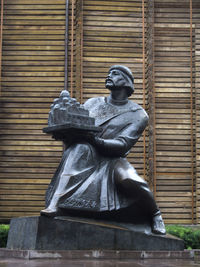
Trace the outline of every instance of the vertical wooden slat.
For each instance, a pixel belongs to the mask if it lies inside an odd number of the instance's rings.
[[[1,18],[0,33],[0,96],[1,94],[1,85],[2,69],[2,46],[3,30],[3,23],[4,7],[4,2],[5,1],[1,0]]]
[[[83,0],[81,2],[81,11],[82,9],[81,16],[81,24],[82,22],[81,27],[81,51],[80,55],[81,59],[80,62],[81,66],[80,71],[81,75],[81,79],[80,94],[80,103],[84,102],[83,101],[83,12],[84,8],[83,7],[83,2],[84,4]]]
[[[70,93],[71,97],[73,97],[73,78],[74,70],[73,72],[74,60],[74,0],[72,0],[72,6],[71,21],[71,78]]]
[[[192,17],[192,13],[193,15],[192,8],[192,0],[190,0],[190,86],[191,84],[190,93],[190,117],[191,135],[191,176],[192,182],[191,186],[192,198],[192,223],[194,223],[194,153],[193,128],[193,27],[192,22],[193,24]]]
[[[196,148],[196,218],[196,223],[200,225],[200,79],[199,75],[200,71],[200,24],[196,24],[195,27],[195,90],[195,100],[196,98],[195,104],[195,108],[196,114],[195,118],[196,130],[195,134]]]
[[[67,88],[68,82],[68,44],[69,40],[68,36],[69,26],[69,0],[66,0],[66,14],[65,31],[65,75],[64,88],[65,90],[69,89]]]
[[[142,45],[143,67],[143,74],[142,72],[143,80],[143,108],[146,109],[146,93],[145,78],[146,74],[145,76],[145,4],[144,0],[142,0]],[[145,180],[146,178],[146,137],[146,129],[143,134],[143,151],[144,149],[143,156],[143,176]]]
[[[156,152],[155,135],[156,137],[155,130],[155,103],[154,82],[154,0],[150,0],[149,2],[148,0],[148,11],[147,15],[148,33],[147,41],[148,59],[148,90],[149,96],[148,94],[149,114],[149,143],[148,147],[149,153],[149,182],[151,187],[153,187],[154,195],[155,198],[156,194]]]
[[[75,40],[76,46],[75,44],[76,50],[76,69],[75,74],[76,72],[75,89],[75,96],[82,104],[83,98],[83,0],[77,0],[76,5],[76,13],[75,17],[76,25],[76,31],[75,36],[76,36]]]

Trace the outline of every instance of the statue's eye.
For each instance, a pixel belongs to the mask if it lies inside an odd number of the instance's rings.
[[[118,75],[120,73],[117,71],[113,71],[114,76],[115,75]]]

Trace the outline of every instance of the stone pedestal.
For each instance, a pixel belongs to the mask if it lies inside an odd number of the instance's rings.
[[[156,235],[151,233],[150,229],[143,227],[126,223],[119,223],[71,217],[63,217],[49,218],[42,216],[38,217],[27,217],[15,218],[11,220],[7,246],[8,249],[33,250],[112,250],[134,250],[157,251],[179,251],[184,249],[183,241],[177,238],[168,235],[164,236]]]

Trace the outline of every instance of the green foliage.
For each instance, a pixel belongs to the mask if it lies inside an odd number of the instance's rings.
[[[0,247],[6,247],[8,235],[9,227],[9,225],[1,224],[0,227]]]
[[[187,249],[200,249],[200,229],[198,228],[185,226],[175,225],[170,225],[166,226],[167,233],[175,236],[184,240],[186,250]]]

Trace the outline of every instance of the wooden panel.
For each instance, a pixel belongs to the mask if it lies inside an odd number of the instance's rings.
[[[54,1],[44,0],[39,1],[35,0],[31,2],[24,0],[9,0],[5,2],[4,11],[3,51],[2,64],[2,91],[0,111],[0,122],[1,126],[0,135],[0,203],[1,207],[0,214],[0,220],[7,219],[12,217],[26,215],[38,215],[40,210],[44,205],[45,190],[60,160],[62,152],[62,144],[59,142],[54,142],[51,137],[42,133],[42,128],[46,126],[49,108],[53,99],[58,96],[64,85],[64,65],[65,53],[64,49],[65,35],[65,0]]]
[[[156,172],[157,176],[156,183],[158,204],[161,208],[163,215],[167,223],[193,223],[192,218],[193,217],[192,210],[195,197],[192,192],[193,172],[193,162],[191,154],[191,144],[193,136],[191,131],[191,78],[190,74],[191,68],[190,54],[191,45],[190,34],[190,11],[189,1],[178,3],[175,1],[163,1],[155,0],[155,84],[156,116]],[[190,197],[185,197],[188,193]],[[195,130],[195,123],[193,126]]]

